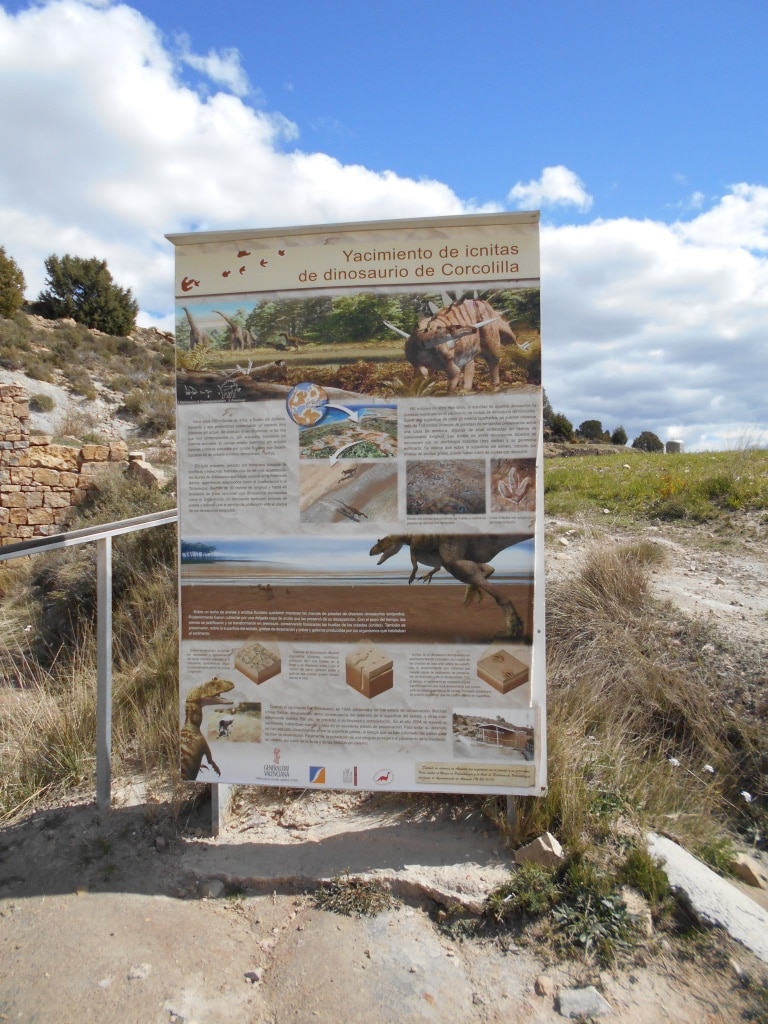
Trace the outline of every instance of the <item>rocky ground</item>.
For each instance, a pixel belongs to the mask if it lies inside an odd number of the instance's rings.
[[[456,901],[475,907],[506,874],[512,857],[471,801],[351,794],[256,791],[236,798],[231,819],[216,839],[210,835],[210,807],[184,804],[158,789],[116,787],[114,807],[99,814],[87,793],[65,805],[36,809],[0,830],[0,1020],[156,1024],[199,1024],[315,1022],[389,1024],[404,1022],[532,1022],[538,1024],[563,1020],[569,994],[593,987],[605,1002],[589,1011],[621,1024],[652,1021],[673,1024],[733,1024],[748,1010],[766,1021],[766,1003],[755,1002],[754,984],[765,976],[766,964],[722,935],[716,960],[685,962],[654,939],[631,965],[608,973],[575,959],[554,963],[524,939],[457,941],[439,927],[439,908]],[[744,522],[737,544],[707,534],[651,525],[645,530],[668,551],[668,561],[654,575],[656,593],[682,612],[707,616],[719,629],[744,640],[752,658],[768,657],[766,556]],[[399,896],[397,905],[374,917],[346,917],[316,906],[312,895],[322,882],[346,872],[376,876]],[[571,571],[596,532],[582,523],[548,522],[548,577]],[[765,692],[739,694],[742,704],[765,716]],[[733,677],[755,678],[734,662]],[[765,892],[751,890],[751,897],[766,906]]]

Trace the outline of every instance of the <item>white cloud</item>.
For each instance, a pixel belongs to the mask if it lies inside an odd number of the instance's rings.
[[[466,213],[479,209],[440,181],[404,178],[392,170],[380,173],[299,148],[297,127],[278,113],[256,109],[237,94],[247,86],[234,50],[200,59],[200,71],[225,86],[207,97],[184,85],[181,66],[150,21],[128,6],[53,0],[10,17],[0,6],[0,136],[4,141],[0,172],[0,242],[23,269],[32,299],[44,285],[44,259],[52,253],[104,257],[119,284],[130,287],[141,303],[141,321],[171,326],[173,249],[163,236],[169,232]],[[688,447],[725,447],[737,437],[766,434],[765,367],[768,363],[768,187],[737,183],[707,209],[673,223],[621,219],[542,229],[542,306],[546,389],[553,406],[575,422],[598,417],[609,430],[622,423],[631,438],[648,428],[664,439],[680,436]],[[509,202],[529,207],[563,204],[585,211],[593,202],[584,185],[567,167],[545,167],[539,180],[513,187]]]
[[[764,381],[768,355],[768,260],[756,250],[765,233],[768,189],[738,185],[709,210],[691,220],[672,224],[624,219],[542,230],[544,381],[551,404],[578,425],[583,419],[598,418],[609,431],[622,424],[631,439],[645,429],[651,429],[663,439],[682,438],[688,447],[727,447],[737,435],[764,431],[767,423]]]
[[[574,206],[584,213],[591,208],[593,200],[586,190],[582,182],[574,172],[562,165],[544,168],[540,179],[531,181],[526,184],[517,182],[508,193],[508,201],[514,204],[520,209],[537,209],[549,206]]]
[[[241,98],[251,92],[247,76],[241,64],[239,51],[234,47],[218,52],[211,50],[205,55],[196,54],[191,51],[189,37],[181,34],[177,39],[181,49],[181,61],[208,78],[213,82],[222,86]]]
[[[171,268],[172,251],[163,234],[180,230],[460,213],[472,209],[441,182],[404,178],[391,171],[376,173],[361,166],[344,165],[329,155],[292,148],[299,132],[284,116],[254,109],[231,92],[243,87],[234,53],[200,59],[200,68],[225,80],[230,90],[203,97],[183,84],[178,67],[153,24],[127,5],[99,7],[76,0],[55,0],[10,17],[0,7],[0,133],[6,142],[0,174],[0,238],[25,271],[29,294],[35,296],[43,284],[45,256],[78,247],[78,254],[106,258],[115,277],[134,291],[144,309],[158,314],[168,308],[171,276],[157,276],[158,264]]]

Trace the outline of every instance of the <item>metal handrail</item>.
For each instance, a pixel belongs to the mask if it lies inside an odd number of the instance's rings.
[[[97,542],[97,747],[96,758],[97,804],[101,810],[109,808],[111,801],[112,653],[112,537],[153,527],[178,522],[178,509],[173,509],[131,518],[112,523],[15,543],[0,547],[0,561],[7,561],[17,557],[32,555],[52,550],[93,542]]]
[[[0,562],[24,555],[86,543],[104,538],[136,531],[149,527],[175,522],[178,518],[178,509],[172,509],[118,521],[113,523],[79,529],[65,533],[35,538],[6,545],[0,547]]]

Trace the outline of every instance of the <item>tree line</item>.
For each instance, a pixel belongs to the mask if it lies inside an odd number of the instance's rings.
[[[628,436],[623,426],[618,426],[611,432],[604,430],[601,421],[594,419],[584,420],[576,429],[564,414],[555,412],[544,391],[543,400],[543,418],[545,434],[550,440],[571,443],[580,441],[596,443],[609,443],[623,447],[628,441]],[[633,440],[631,448],[647,452],[664,452],[664,444],[654,432],[644,430]]]
[[[36,300],[27,306],[30,311],[50,319],[70,318],[89,328],[120,337],[129,335],[135,326],[139,306],[129,290],[116,285],[104,260],[66,255],[61,257],[54,254],[45,259],[46,285]],[[25,307],[25,279],[23,273],[13,258],[7,255],[4,247],[0,245],[0,317],[10,319]]]
[[[429,314],[429,302],[439,308],[444,302],[440,294],[428,295],[410,293],[380,294],[362,292],[357,294],[296,299],[278,299],[262,301],[249,310],[241,308],[229,316],[233,323],[247,330],[260,345],[284,333],[307,342],[322,344],[359,343],[380,340],[392,340],[395,336],[385,321],[408,333],[412,332],[423,317]],[[526,323],[535,330],[540,328],[539,289],[530,288],[519,290],[498,290],[478,293],[479,297],[491,302],[496,310],[509,320]],[[231,330],[222,322],[221,328],[206,331],[216,348],[227,348]],[[190,329],[185,317],[179,317],[176,327],[177,341],[183,348],[188,341]]]

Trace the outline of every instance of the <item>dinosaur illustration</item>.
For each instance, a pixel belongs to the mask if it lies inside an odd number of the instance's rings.
[[[476,357],[481,356],[488,365],[493,386],[499,385],[499,368],[503,345],[517,344],[517,339],[509,324],[487,301],[476,298],[462,298],[441,309],[431,304],[432,315],[419,321],[417,327],[409,334],[385,320],[385,325],[405,338],[405,357],[423,377],[442,371],[448,376],[449,390],[456,390],[462,377],[464,390],[472,390]]]
[[[248,348],[256,348],[256,342],[251,333],[248,329],[234,321],[221,311],[217,310],[212,311],[220,316],[226,321],[230,328],[230,347],[233,351],[238,350],[242,351]]]
[[[203,719],[203,707],[218,704],[232,704],[231,700],[221,695],[235,688],[231,681],[215,677],[191,689],[186,698],[185,705],[185,721],[182,727],[180,737],[180,765],[182,778],[186,780],[195,780],[202,767],[207,768],[202,762],[204,757],[219,776],[221,772],[213,759],[210,748],[200,729]]]
[[[432,543],[435,538],[430,535],[416,536],[390,535],[381,539],[371,548],[370,555],[381,554],[378,564],[381,564],[389,558],[398,553],[404,545],[409,544],[412,567],[412,571],[408,581],[409,585],[413,583],[418,571],[419,564],[432,566],[431,570],[418,578],[422,581],[430,583],[433,576],[443,567],[439,554]],[[423,540],[425,545],[421,546]]]
[[[188,308],[182,307],[186,315],[190,329],[190,336],[189,345],[190,351],[194,350],[198,345],[202,345],[209,341],[208,335],[196,324]]]
[[[298,351],[300,345],[306,345],[307,343],[305,340],[295,335],[284,332],[278,332],[279,335],[285,339],[285,348],[293,348]]]
[[[391,535],[378,540],[368,554],[380,556],[379,565],[399,552],[404,545],[409,545],[413,567],[408,583],[412,583],[416,575],[419,563],[434,566],[433,570],[422,578],[429,583],[433,575],[442,567],[456,579],[466,584],[464,603],[469,604],[474,598],[481,599],[483,593],[490,594],[504,615],[506,629],[494,635],[501,640],[519,638],[524,632],[524,625],[512,602],[496,587],[487,582],[495,570],[489,563],[492,558],[507,548],[532,538],[532,533],[521,534],[463,535]]]
[[[363,512],[355,507],[337,499],[338,511],[340,514],[355,522],[360,522],[362,518],[368,519],[368,516]]]

